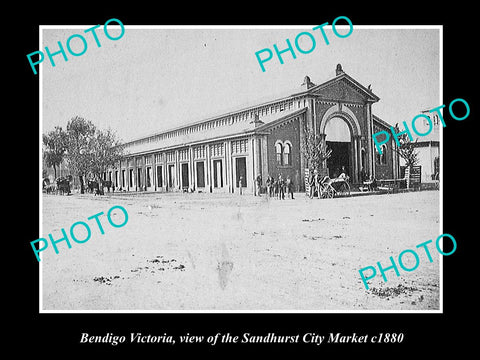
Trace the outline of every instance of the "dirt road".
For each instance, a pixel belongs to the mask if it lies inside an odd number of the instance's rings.
[[[59,255],[50,247],[42,253],[42,309],[49,310],[318,310],[438,310],[440,305],[439,256],[432,246],[433,263],[428,262],[425,253],[418,251],[421,263],[416,270],[396,276],[393,270],[387,272],[388,282],[384,282],[380,275],[369,282],[371,288],[366,291],[357,270],[378,262],[389,267],[389,255],[397,259],[399,253],[429,239],[435,240],[439,233],[439,191],[423,191],[410,193],[313,200],[297,193],[295,200],[280,200],[229,194],[110,194],[103,196],[83,195],[60,196],[43,195],[43,237],[61,238],[60,228],[69,232],[70,226],[77,221],[84,221],[91,225],[91,238],[84,245],[71,241],[72,248],[68,248],[65,241],[58,243]],[[102,211],[106,213],[113,205],[122,205],[129,213],[128,223],[122,228],[110,227],[105,214],[99,217],[106,234],[101,234],[95,221],[87,218]],[[112,220],[123,215],[118,211],[112,211]],[[78,237],[82,236],[79,226]]]

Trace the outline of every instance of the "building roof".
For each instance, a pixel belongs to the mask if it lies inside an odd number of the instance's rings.
[[[335,77],[320,84],[313,84],[307,75],[301,89],[290,91],[283,96],[266,101],[247,106],[225,113],[171,129],[135,139],[124,143],[130,153],[142,153],[155,150],[166,150],[170,148],[191,145],[199,142],[212,141],[249,134],[267,129],[273,124],[279,123],[306,110],[295,106],[292,101],[309,96],[314,96],[318,92],[340,81],[345,81],[353,87],[368,101],[376,102],[380,99],[372,92],[370,88],[366,88],[341,70],[341,65],[340,70]],[[273,106],[279,106],[276,111],[264,114],[260,109]]]
[[[342,73],[331,79],[318,85],[315,85],[302,93],[314,93],[317,91],[327,87],[340,80],[345,80],[355,86],[358,90],[364,94],[369,101],[376,102],[380,100],[378,96],[374,94],[370,88],[366,88],[346,73],[342,72]],[[297,93],[293,95],[298,95]]]
[[[260,117],[261,123],[257,124],[250,118],[235,121],[233,118],[228,119],[224,118],[215,120],[223,123],[217,126],[204,123],[197,124],[198,129],[194,131],[189,131],[189,126],[176,129],[178,134],[174,136],[163,136],[163,138],[155,138],[166,134],[162,133],[142,139],[145,141],[138,141],[131,143],[128,147],[129,152],[137,154],[157,150],[166,150],[199,143],[210,142],[227,138],[232,138],[250,134],[267,129],[267,125],[269,125],[280,122],[304,112],[306,109],[290,109]]]
[[[274,127],[283,123],[290,119],[294,119],[297,116],[305,112],[306,112],[306,108],[297,109],[292,111],[284,111],[266,116],[262,117],[261,120],[264,123],[255,129],[255,132],[260,132],[269,130]]]
[[[392,125],[383,120],[377,116],[373,114],[372,113],[373,120],[378,124],[382,126],[387,130],[390,130],[390,128]]]

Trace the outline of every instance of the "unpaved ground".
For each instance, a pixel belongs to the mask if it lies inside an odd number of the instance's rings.
[[[88,242],[79,244],[72,241],[70,250],[64,242],[58,243],[59,254],[55,254],[51,245],[42,255],[42,310],[353,310],[438,310],[440,305],[439,256],[434,246],[430,246],[434,262],[429,263],[423,250],[419,250],[420,264],[412,273],[400,270],[401,276],[397,278],[393,270],[387,272],[388,282],[384,282],[380,275],[370,282],[370,289],[366,291],[357,270],[380,261],[388,267],[390,255],[397,259],[400,252],[430,239],[434,241],[439,234],[439,194],[437,190],[399,194],[367,196],[338,199],[308,199],[298,193],[295,200],[280,200],[228,194],[118,194],[102,196],[84,195],[59,196],[43,195],[43,236],[60,238],[60,227],[69,232],[71,224],[83,220],[91,225],[92,235]],[[110,227],[105,214],[99,218],[106,233],[101,235],[95,222],[86,218],[102,211],[106,214],[113,205],[122,205],[128,212],[129,222],[122,228]],[[124,215],[118,210],[114,210],[111,218],[121,224]],[[85,237],[78,226],[77,237]]]

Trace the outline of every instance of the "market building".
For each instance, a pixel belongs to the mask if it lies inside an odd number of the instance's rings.
[[[301,148],[307,130],[314,131],[334,151],[325,164],[331,177],[337,176],[342,168],[350,177],[352,183],[359,183],[366,177],[374,177],[378,179],[397,179],[399,166],[398,157],[394,151],[394,140],[383,145],[382,155],[378,156],[371,135],[381,130],[389,130],[390,125],[372,113],[372,105],[380,100],[369,87],[364,86],[343,71],[340,63],[336,69],[335,76],[323,83],[315,84],[306,76],[300,89],[286,96],[162,132],[130,141],[125,144],[125,158],[113,169],[104,174],[105,180],[112,181],[116,189],[128,191],[154,191],[237,192],[240,181],[245,193],[254,193],[254,179],[259,175],[265,180],[267,176],[291,178],[297,191],[304,191],[306,160]]]

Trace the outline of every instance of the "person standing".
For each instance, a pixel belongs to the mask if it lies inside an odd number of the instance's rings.
[[[322,186],[322,180],[323,180],[318,173],[318,171],[315,171],[314,180],[315,186],[317,190],[317,198],[320,199],[322,194],[322,190],[321,192]]]
[[[240,175],[238,184],[239,186],[239,194],[242,195],[243,180],[243,176],[241,176]]]
[[[291,197],[291,199],[294,199],[293,191],[293,187],[294,185],[289,175],[288,174],[286,181],[286,186],[288,194],[286,195]]]
[[[285,184],[281,174],[279,174],[278,181],[279,195],[279,199],[283,200],[285,199],[284,194],[284,190]]]
[[[256,177],[255,184],[256,182],[256,187],[255,196],[261,196],[260,193],[260,192],[262,181],[261,175],[260,174]]]
[[[278,181],[272,177],[273,186],[272,187],[273,196],[276,198],[278,197]]]
[[[314,171],[310,173],[309,183],[310,191],[309,196],[312,200],[313,199],[315,192],[316,185],[315,181],[316,179],[316,175],[317,171],[315,169]]]
[[[271,197],[271,190],[272,184],[270,175],[267,176],[266,185],[266,195],[267,197]]]

